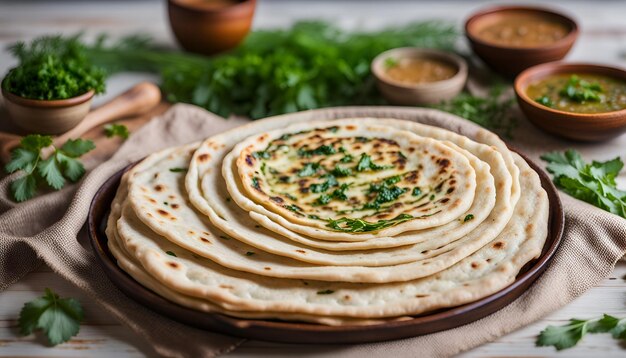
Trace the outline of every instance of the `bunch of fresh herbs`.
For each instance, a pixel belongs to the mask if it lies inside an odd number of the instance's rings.
[[[89,60],[85,46],[77,36],[67,37],[54,36],[35,39],[28,45],[23,42],[19,42],[9,47],[9,51],[19,60],[18,66],[10,70],[2,82],[3,89],[11,93],[25,98],[41,100],[59,100],[78,96],[92,90],[96,93],[103,93],[105,89],[105,69],[95,65]]]
[[[623,167],[623,163],[619,157],[603,162],[594,161],[590,163],[585,163],[579,152],[572,150],[568,150],[563,153],[555,152],[544,154],[541,159],[548,162],[547,170],[554,175],[554,183],[561,189],[572,196],[622,217],[626,218],[626,192],[617,188],[615,179]]]

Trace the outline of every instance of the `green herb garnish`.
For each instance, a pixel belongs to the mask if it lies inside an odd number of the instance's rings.
[[[297,153],[301,157],[309,158],[309,157],[321,155],[328,155],[335,154],[336,150],[332,146],[326,145],[322,145],[312,150],[303,148],[298,149]]]
[[[601,162],[594,161],[590,164],[584,162],[580,154],[573,150],[568,150],[563,153],[555,152],[545,154],[540,158],[548,163],[547,170],[554,175],[554,184],[568,194],[612,213],[626,218],[626,191],[619,190],[616,185],[615,179],[623,167],[623,163],[619,157],[609,161]]]
[[[117,136],[123,139],[127,139],[129,137],[130,133],[128,129],[125,125],[117,124],[109,124],[104,126],[104,131],[106,136],[109,138],[116,136]]]
[[[474,215],[473,214],[469,214],[465,216],[463,220],[463,222],[467,222],[474,219]]]
[[[46,288],[43,296],[35,299],[25,304],[20,312],[18,323],[21,335],[29,335],[38,330],[44,331],[50,344],[54,346],[67,341],[72,337],[78,334],[80,322],[83,320],[84,313],[81,305],[76,299],[70,298],[61,298],[49,288]]]
[[[394,166],[384,166],[378,165],[374,163],[369,155],[365,153],[363,153],[360,157],[359,161],[355,169],[359,172],[370,170],[377,171],[391,168]]]
[[[384,60],[384,65],[385,69],[389,69],[397,66],[399,62],[398,61],[398,60],[392,57],[389,57]]]
[[[421,195],[422,192],[420,188],[419,187],[415,187],[412,191],[412,196],[417,196]]]
[[[252,187],[255,189],[259,191],[261,190],[260,187],[259,179],[256,177],[254,177],[251,179]]]
[[[302,209],[296,205],[290,204],[292,205],[286,205],[283,207],[291,211],[296,212],[301,211]]]
[[[561,350],[573,347],[588,333],[610,333],[615,339],[626,340],[626,319],[621,319],[605,314],[602,318],[590,319],[591,320],[570,319],[568,324],[561,326],[549,326],[541,332],[536,341],[536,346],[554,346],[557,350]]]
[[[185,172],[189,169],[188,168],[178,167],[172,167],[174,168],[169,168],[169,171],[172,172],[176,173],[181,172]]]
[[[569,79],[567,85],[558,93],[562,96],[572,100],[576,102],[582,103],[588,101],[600,101],[600,95],[603,91],[602,87],[597,83],[591,83],[587,81],[581,79],[576,75],[572,75]]]
[[[12,182],[10,186],[13,197],[16,201],[20,202],[30,199],[35,195],[38,186],[42,181],[55,190],[61,189],[67,180],[74,182],[78,181],[85,172],[83,165],[77,158],[95,148],[93,141],[78,139],[74,140],[70,139],[60,148],[55,148],[51,155],[45,160],[41,155],[42,149],[52,145],[52,136],[28,135],[21,140],[20,145],[12,151],[11,160],[4,168],[9,174],[19,170],[24,170],[24,175]]]
[[[317,172],[321,167],[319,163],[307,163],[303,166],[304,167],[297,172],[298,177],[304,177],[311,176],[317,173]]]
[[[166,255],[167,254],[171,256],[177,257],[177,256],[174,252],[170,251],[166,251]]]
[[[328,190],[332,187],[337,186],[339,185],[334,175],[326,174],[321,177],[322,179],[326,179],[326,181],[320,184],[311,184],[309,188],[311,192],[315,193],[319,193],[324,192]]]
[[[338,177],[346,177],[352,175],[352,170],[349,168],[341,167],[337,165],[334,168],[331,173],[335,176]]]
[[[326,226],[339,231],[348,232],[368,232],[380,230],[409,220],[413,218],[413,216],[406,214],[401,214],[390,220],[379,220],[376,222],[369,222],[362,219],[341,218],[336,220],[330,219]]]
[[[256,151],[252,153],[253,157],[259,159],[270,159],[271,157],[271,153],[268,151]]]
[[[326,289],[328,290],[318,291],[317,294],[320,295],[325,295],[334,293],[334,291],[332,290]]]
[[[535,103],[536,102],[545,106],[550,107],[554,107],[554,103],[552,101],[548,96],[545,95],[541,97],[535,99]]]
[[[245,255],[247,256],[251,256],[255,254],[254,252],[248,251]]]
[[[9,71],[2,82],[2,88],[11,93],[24,98],[43,100],[59,100],[79,96],[93,89],[96,94],[105,92],[105,70],[93,64],[91,59],[87,54],[87,47],[79,41],[79,36],[64,37],[60,36],[46,36],[34,40],[29,44],[19,42],[12,45],[7,49],[20,61],[17,66]]]

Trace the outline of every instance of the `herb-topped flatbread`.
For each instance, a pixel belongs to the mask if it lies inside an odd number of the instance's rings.
[[[251,199],[293,222],[327,230],[356,234],[376,232],[380,235],[388,235],[439,226],[459,218],[471,205],[475,195],[476,175],[467,158],[457,151],[435,140],[404,131],[354,120],[340,123],[320,122],[313,128],[301,130],[301,124],[286,129],[267,132],[252,136],[234,148],[234,152],[239,155],[236,164],[244,190]],[[353,240],[361,240],[357,234]]]

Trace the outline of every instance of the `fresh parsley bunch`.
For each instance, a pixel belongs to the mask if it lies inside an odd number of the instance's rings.
[[[547,170],[554,175],[554,183],[569,195],[620,216],[626,218],[626,191],[619,190],[616,186],[615,179],[623,167],[623,163],[619,157],[603,162],[594,161],[590,164],[585,162],[577,151],[568,150],[563,153],[557,152],[547,153],[540,158],[548,162]]]
[[[51,155],[46,158],[42,157],[42,149],[52,145],[52,137],[39,135],[28,135],[22,139],[19,146],[13,150],[10,162],[6,165],[5,169],[9,174],[20,170],[24,170],[24,175],[12,182],[10,186],[14,199],[19,202],[27,200],[34,196],[40,183],[45,183],[53,189],[58,190],[64,186],[67,180],[74,182],[78,181],[86,171],[78,158],[96,147],[91,140],[75,139],[70,139],[60,148],[55,148]]]
[[[61,298],[49,288],[46,288],[44,295],[36,299],[25,304],[21,310],[19,320],[20,334],[27,335],[31,334],[37,330],[44,330],[50,344],[54,346],[67,341],[78,333],[79,329],[79,325],[82,320],[84,315],[83,310],[79,302],[72,298]]]
[[[2,88],[11,93],[26,98],[42,100],[57,100],[71,98],[85,93],[93,89],[96,94],[105,92],[105,70],[91,63],[87,55],[85,46],[79,40],[79,36],[64,38],[60,36],[49,36],[36,39],[28,45],[23,42],[19,42],[9,47],[9,51],[19,60],[18,66],[10,70],[2,82]]]

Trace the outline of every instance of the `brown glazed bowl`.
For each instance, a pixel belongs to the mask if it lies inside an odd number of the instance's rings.
[[[95,94],[93,90],[87,92],[78,96],[61,100],[44,100],[30,99],[18,96],[7,91],[2,88],[2,94],[5,100],[5,105],[12,121],[19,127],[25,130],[29,133],[48,134],[61,134],[73,128],[81,122],[89,112],[92,99]]]
[[[493,70],[507,77],[513,77],[525,69],[538,64],[561,60],[570,50],[578,36],[579,31],[577,23],[571,18],[555,11],[539,7],[521,6],[496,6],[479,11],[471,16],[465,23],[465,34],[473,51]],[[481,39],[479,34],[481,30],[497,21],[507,17],[517,15],[525,15],[550,19],[566,25],[571,30],[565,37],[551,44],[534,47],[517,47],[491,43]]]
[[[588,73],[608,76],[626,81],[626,70],[607,66],[592,64],[555,62],[536,66],[523,71],[515,80],[514,87],[518,103],[522,111],[529,120],[538,127],[550,133],[570,139],[589,142],[606,140],[621,135],[626,129],[626,109],[616,111],[600,113],[574,113],[557,110],[537,103],[525,93],[529,85],[549,75],[565,73]]]
[[[468,73],[468,67],[465,61],[460,57],[454,54],[438,50],[424,49],[409,47],[397,48],[386,51],[380,54],[372,61],[371,70],[376,79],[377,86],[382,95],[392,104],[401,105],[416,105],[435,104],[445,100],[449,100],[458,94],[463,88],[467,79]],[[387,75],[385,67],[386,61],[390,58],[423,58],[437,60],[451,65],[456,68],[457,72],[453,77],[440,81],[414,84],[396,81]]]
[[[223,0],[219,1],[185,0],[168,0],[168,10],[170,25],[172,30],[180,45],[188,51],[206,55],[211,55],[234,48],[243,40],[250,30],[257,0]]]

